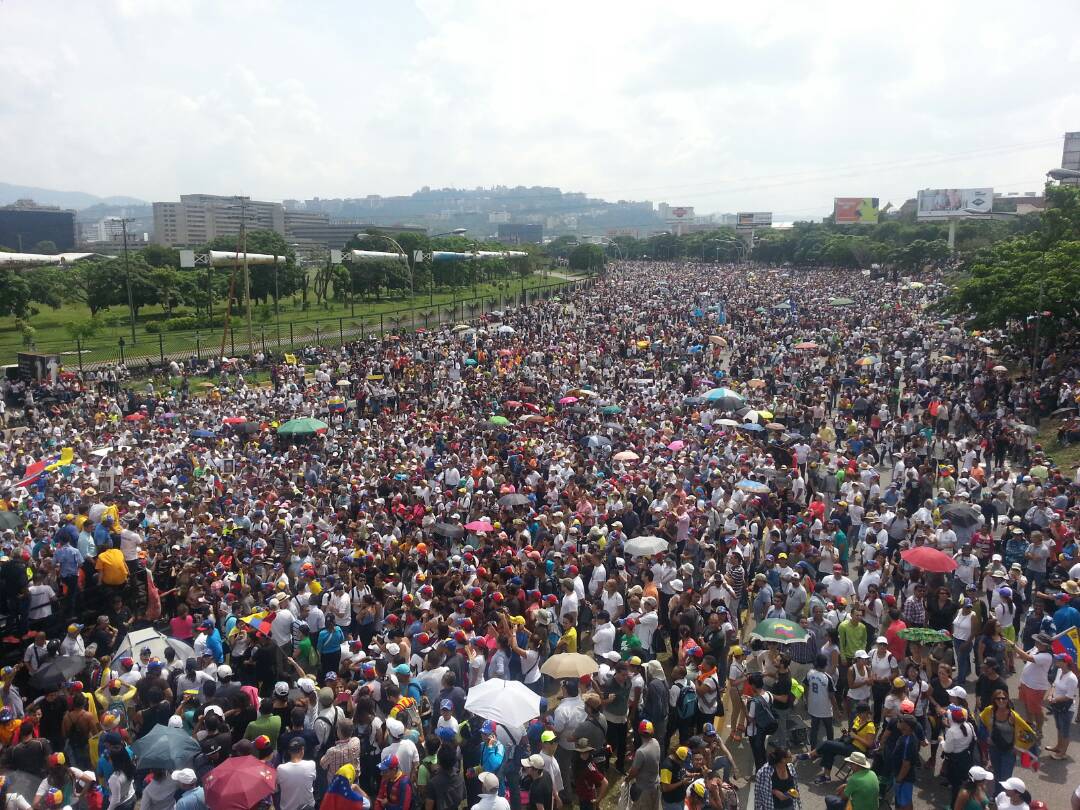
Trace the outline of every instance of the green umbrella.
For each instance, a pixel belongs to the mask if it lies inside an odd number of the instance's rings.
[[[309,435],[324,431],[328,429],[328,424],[320,420],[312,418],[298,418],[286,422],[279,427],[277,431],[279,435]]]
[[[510,424],[510,422],[505,416],[499,415],[495,415],[490,418],[490,420],[493,424],[505,426]]]
[[[928,628],[914,627],[901,629],[897,635],[902,639],[923,644],[930,644],[948,642],[951,640],[951,636],[946,632]]]
[[[831,306],[850,306],[856,302],[852,299],[843,297],[839,297],[828,300]]]
[[[609,415],[621,414],[623,411],[621,407],[617,405],[609,405],[601,408],[601,413]]]
[[[767,619],[757,624],[750,637],[765,641],[786,644],[807,640],[808,632],[795,622],[784,619]]]

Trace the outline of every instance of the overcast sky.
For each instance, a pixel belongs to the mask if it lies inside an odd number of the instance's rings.
[[[428,186],[549,185],[613,199],[647,199],[712,211],[773,210],[781,220],[829,213],[833,196],[877,196],[898,205],[920,187],[983,186],[1022,191],[1041,188],[1045,170],[1060,163],[1062,133],[1080,129],[1080,8],[1076,0],[875,3],[781,2],[517,2],[513,0],[310,0],[90,0],[2,0],[0,15],[0,181],[162,200],[193,192],[242,193],[264,199],[404,194]]]

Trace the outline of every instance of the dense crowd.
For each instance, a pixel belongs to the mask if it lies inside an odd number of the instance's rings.
[[[1,587],[9,665],[0,672],[0,810],[59,807],[167,810],[327,807],[331,810],[549,810],[597,807],[610,791],[626,809],[738,808],[747,781],[740,748],[752,752],[752,793],[757,810],[786,810],[804,802],[797,773],[812,773],[840,808],[877,809],[880,795],[911,809],[916,783],[940,772],[955,810],[1037,807],[1039,764],[1066,757],[1076,705],[1080,612],[1078,471],[1057,469],[1035,440],[1040,419],[1077,405],[1080,365],[1067,335],[1032,368],[1003,333],[975,333],[927,308],[942,289],[932,278],[896,283],[840,271],[650,263],[622,263],[588,288],[469,324],[302,352],[298,362],[231,363],[206,379],[178,366],[172,381],[135,384],[114,373],[4,389],[9,430],[0,448]],[[480,711],[477,690],[494,680],[523,684],[513,697]]]

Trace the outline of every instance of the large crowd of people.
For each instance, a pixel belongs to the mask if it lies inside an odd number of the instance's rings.
[[[472,323],[305,351],[290,365],[278,357],[138,384],[113,373],[3,388],[9,406],[0,456],[0,564],[5,662],[0,689],[0,810],[85,807],[89,810],[244,810],[255,807],[402,810],[591,810],[607,799],[632,810],[737,809],[750,791],[757,810],[788,810],[825,791],[830,806],[872,810],[883,796],[910,810],[917,784],[957,810],[1037,807],[1043,773],[1067,758],[1077,703],[1080,589],[1078,470],[1057,468],[1036,440],[1039,422],[1080,398],[1080,356],[1066,334],[1034,366],[1005,333],[977,333],[929,308],[943,288],[932,278],[888,282],[841,270],[621,262],[588,287]],[[536,716],[516,724],[469,708],[470,692],[491,680],[520,681],[536,698]]]

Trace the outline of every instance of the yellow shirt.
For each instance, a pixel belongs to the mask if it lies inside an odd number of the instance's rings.
[[[572,627],[565,631],[560,640],[564,645],[566,652],[574,653],[578,652],[578,635],[575,627]]]

